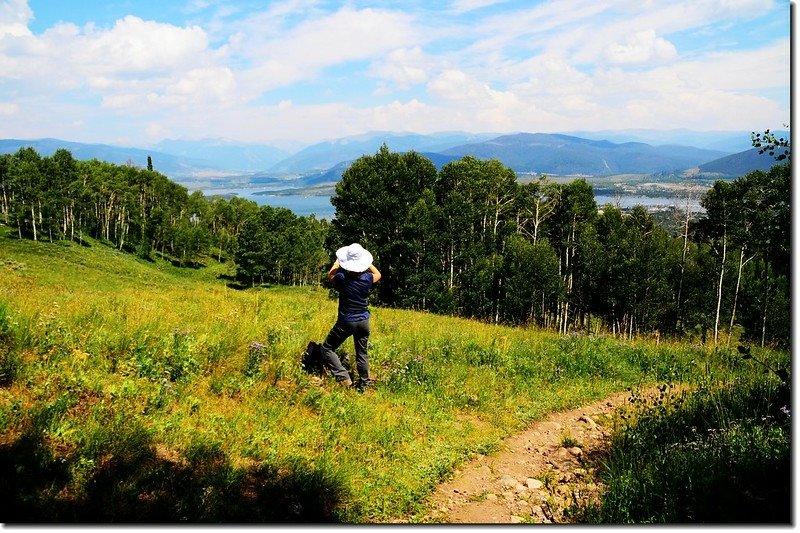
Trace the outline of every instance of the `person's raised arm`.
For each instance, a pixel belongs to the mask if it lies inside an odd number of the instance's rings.
[[[382,276],[380,272],[375,266],[371,264],[368,269],[373,275],[373,283],[377,283],[381,278]]]
[[[338,257],[331,267],[327,275],[327,280],[329,283],[333,281],[333,279],[338,271],[339,267],[339,262]]]

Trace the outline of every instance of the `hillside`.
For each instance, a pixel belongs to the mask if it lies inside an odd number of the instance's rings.
[[[519,133],[515,135],[503,136],[488,141],[447,149],[444,154],[459,157],[469,155],[482,159],[496,158],[517,172],[531,172],[562,175],[586,175],[599,176],[667,171],[676,171],[695,166],[726,154],[716,151],[680,146],[652,146],[642,143],[629,142],[618,144],[607,141],[597,141],[564,135]]]
[[[4,385],[0,389],[0,498],[5,503],[4,521],[109,522],[384,522],[414,514],[435,485],[470,457],[495,451],[501,439],[547,413],[588,402],[651,380],[667,361],[682,361],[682,369],[706,358],[695,348],[621,344],[609,338],[564,339],[542,331],[493,326],[463,319],[374,307],[369,361],[378,385],[364,394],[339,388],[332,380],[312,378],[301,371],[298,358],[309,340],[323,338],[335,317],[336,303],[324,288],[261,286],[243,290],[229,281],[228,267],[210,260],[197,269],[180,269],[159,258],[150,263],[89,240],[86,245],[17,241],[6,227],[0,225],[0,323]],[[352,363],[352,346],[342,348]]]
[[[218,168],[233,171],[249,172],[258,171],[268,168],[292,155],[287,151],[263,144],[242,143],[221,139],[207,139],[198,141],[174,140],[164,140],[154,145],[160,151],[193,160],[204,160]]]
[[[554,176],[591,176],[599,178],[627,174],[681,175],[684,171],[696,169],[709,175],[738,176],[754,169],[768,167],[768,158],[754,156],[751,149],[737,153],[680,145],[621,141],[636,136],[634,132],[618,132],[586,133],[587,137],[560,134],[522,133],[512,135],[476,134],[455,132],[424,135],[408,133],[376,132],[314,144],[292,154],[267,145],[240,143],[218,139],[195,141],[163,140],[153,150],[71,142],[55,139],[22,140],[12,139],[0,140],[0,153],[14,153],[22,146],[31,146],[42,155],[51,155],[57,148],[66,148],[79,160],[98,159],[117,164],[131,163],[141,168],[146,167],[148,155],[152,158],[154,169],[191,189],[261,186],[267,189],[307,188],[337,182],[351,162],[364,155],[373,155],[384,143],[394,152],[416,151],[431,160],[438,168],[450,161],[469,155],[482,159],[497,159],[519,173],[536,173]],[[637,132],[652,139],[696,139],[698,143],[713,144],[709,133],[675,132],[655,132]],[[719,137],[722,146],[734,146],[734,133]]]
[[[178,181],[189,179],[205,174],[222,175],[226,173],[223,169],[206,160],[197,158],[189,158],[153,150],[98,144],[79,143],[55,139],[36,139],[32,140],[4,139],[0,141],[0,153],[13,153],[24,147],[33,147],[41,156],[49,156],[59,149],[65,149],[71,152],[74,158],[80,160],[96,159],[116,164],[126,164],[130,163],[140,168],[147,168],[147,157],[150,156],[153,163],[154,169]]]
[[[767,171],[776,163],[775,158],[767,153],[763,154],[759,154],[759,148],[752,148],[752,149],[720,158],[697,166],[701,173],[713,174],[726,177],[735,177],[742,176],[754,170],[758,170]]]
[[[493,138],[492,134],[445,133],[426,135],[394,133],[388,132],[377,132],[318,143],[303,149],[269,169],[270,173],[304,173],[318,171],[325,171],[343,162],[355,160],[363,155],[372,155],[385,143],[392,151],[405,152],[413,150],[417,152],[440,152],[449,148],[471,142]]]

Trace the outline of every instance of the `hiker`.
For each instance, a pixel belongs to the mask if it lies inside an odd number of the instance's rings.
[[[338,312],[337,320],[322,345],[322,360],[338,382],[346,386],[352,386],[353,382],[349,373],[343,366],[335,351],[349,336],[353,336],[356,354],[356,367],[359,377],[358,387],[363,388],[371,384],[367,354],[367,345],[370,332],[368,297],[372,285],[381,279],[381,274],[372,263],[373,255],[357,243],[337,249],[336,258],[327,275],[327,279],[339,293]]]

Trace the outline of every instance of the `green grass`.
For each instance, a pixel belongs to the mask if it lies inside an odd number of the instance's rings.
[[[634,404],[615,433],[608,456],[603,462],[600,478],[607,487],[600,504],[578,510],[576,514],[582,522],[601,524],[748,523],[789,523],[791,519],[791,418],[789,381],[783,381],[773,374],[753,373],[733,382],[717,382],[709,379],[701,380],[695,388],[674,392],[663,386],[661,397],[654,401],[633,395]],[[789,362],[778,358],[779,368],[786,368]]]
[[[541,330],[504,327],[410,311],[374,307],[369,360],[377,385],[363,394],[338,387],[331,378],[318,383],[302,371],[299,358],[309,340],[322,341],[336,316],[336,303],[324,288],[267,286],[242,289],[231,282],[232,266],[209,261],[198,269],[180,269],[163,260],[149,262],[99,244],[37,243],[15,239],[0,225],[0,517],[5,522],[311,522],[382,523],[397,519],[416,521],[432,489],[470,456],[495,451],[502,439],[552,411],[577,406],[621,390],[666,381],[682,382],[711,368],[736,373],[733,360],[711,355],[702,347],[676,343],[622,342],[606,337],[559,336]],[[354,363],[352,344],[348,341],[341,353]]]

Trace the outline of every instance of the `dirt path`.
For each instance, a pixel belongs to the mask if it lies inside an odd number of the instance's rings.
[[[630,393],[624,392],[582,407],[552,414],[545,419],[535,423],[523,432],[505,440],[500,450],[489,456],[480,456],[457,471],[451,480],[440,485],[430,499],[429,511],[422,521],[428,523],[490,524],[495,523],[570,523],[569,516],[565,516],[565,510],[577,501],[587,501],[597,496],[598,492],[588,460],[604,449],[611,432],[612,414],[615,409],[627,403]]]

